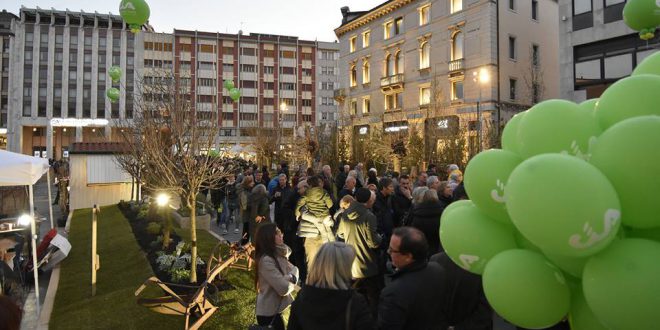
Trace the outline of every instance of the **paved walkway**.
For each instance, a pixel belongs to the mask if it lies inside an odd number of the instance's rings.
[[[39,238],[38,243],[45,235],[51,229],[49,215],[49,205],[53,201],[48,199],[48,193],[45,176],[34,185],[35,210],[37,214],[45,220],[39,225]],[[36,295],[33,287],[28,295],[25,303],[23,307],[24,311],[24,315],[20,329],[37,329],[38,321],[36,306]],[[51,271],[39,271],[39,294],[40,298],[39,307],[43,306],[50,279]],[[62,217],[59,207],[53,205],[53,220],[56,227],[58,219]],[[54,200],[56,193],[54,186],[51,186],[52,197]],[[59,229],[61,235],[64,229]]]

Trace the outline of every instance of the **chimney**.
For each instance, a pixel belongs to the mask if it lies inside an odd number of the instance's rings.
[[[348,6],[344,6],[340,8],[342,15],[342,24],[345,24],[347,21],[347,17],[350,12],[350,10]]]

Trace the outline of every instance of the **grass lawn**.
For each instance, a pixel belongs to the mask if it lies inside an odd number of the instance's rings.
[[[98,251],[101,267],[97,274],[97,295],[91,298],[91,209],[75,210],[72,220],[69,239],[73,247],[69,256],[62,262],[59,285],[50,322],[51,329],[183,329],[185,317],[159,314],[137,304],[133,293],[145,280],[153,274],[148,262],[133,236],[130,226],[117,207],[103,207],[98,224]],[[244,271],[231,270],[227,278],[237,289],[220,293],[224,303],[211,319],[206,322],[203,329],[243,329],[254,322],[254,304],[255,298],[252,275]],[[200,256],[205,260],[217,241],[211,234],[201,230],[197,233]],[[190,232],[177,227],[176,232],[187,240]],[[158,290],[153,289],[144,293],[148,296],[158,296]]]

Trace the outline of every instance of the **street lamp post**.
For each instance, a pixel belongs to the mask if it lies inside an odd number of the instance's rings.
[[[477,133],[478,147],[478,151],[481,152],[483,144],[482,141],[482,120],[480,106],[481,101],[482,97],[482,89],[483,85],[489,82],[490,77],[487,68],[480,68],[479,72],[475,71],[473,73],[473,81],[478,83],[479,96],[477,103]]]

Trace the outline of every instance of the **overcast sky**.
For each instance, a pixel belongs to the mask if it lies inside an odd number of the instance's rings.
[[[221,0],[148,0],[151,10],[150,22],[156,31],[172,33],[173,28],[202,31],[237,33],[241,27],[245,34],[250,32],[296,36],[307,40],[334,41],[336,37],[333,30],[341,24],[341,6],[349,6],[353,12],[371,9],[386,0],[237,0],[233,1]],[[32,9],[38,6],[44,9],[54,8],[58,10],[64,10],[93,12],[118,14],[119,0],[103,1],[91,0],[2,0],[0,7],[18,15],[21,5]]]

